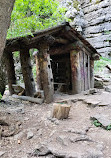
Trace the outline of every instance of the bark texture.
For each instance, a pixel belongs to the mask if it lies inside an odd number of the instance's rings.
[[[5,45],[6,38],[8,27],[9,29],[11,13],[13,8],[14,2],[16,0],[0,0],[0,59],[1,57],[2,56]]]
[[[8,29],[10,24],[11,14],[15,0],[0,0],[0,93],[3,95],[5,88],[5,79],[4,72],[1,70],[3,70],[2,68],[2,64],[1,59],[5,45],[7,32]]]
[[[5,72],[3,64],[3,58],[0,63],[0,92],[3,96],[3,94],[5,90],[5,83],[6,85],[5,79],[6,75],[5,77]]]

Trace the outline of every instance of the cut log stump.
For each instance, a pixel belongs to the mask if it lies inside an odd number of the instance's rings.
[[[65,104],[55,103],[53,104],[52,117],[55,118],[56,118],[60,120],[61,119],[67,119],[69,115],[69,110],[70,112],[71,105]]]

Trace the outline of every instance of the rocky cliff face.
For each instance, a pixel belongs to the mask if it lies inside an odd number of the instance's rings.
[[[86,38],[97,50],[103,56],[111,57],[111,0],[92,0],[90,3],[90,0],[81,0],[81,8],[83,9],[84,17],[84,18],[86,22],[83,29],[85,31],[83,31]]]
[[[66,12],[66,16],[71,19],[71,23],[78,31],[82,33],[87,40],[93,45],[102,56],[110,57],[111,59],[111,0],[71,0],[61,0],[62,7],[63,6],[65,7],[69,10]]]

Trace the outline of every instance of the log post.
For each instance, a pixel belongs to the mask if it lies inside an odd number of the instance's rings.
[[[74,50],[73,49],[70,53],[71,68],[72,74],[72,92],[73,94],[77,94],[81,92],[81,75],[80,72],[81,74],[80,67],[80,57],[78,56],[80,56],[78,51]]]
[[[11,95],[14,94],[14,90],[12,84],[16,84],[15,70],[14,64],[13,53],[11,52],[5,52],[4,58],[7,72],[8,81],[9,91]]]
[[[23,78],[25,86],[25,92],[27,96],[34,96],[35,90],[35,85],[32,72],[32,68],[31,63],[29,51],[28,49],[23,49],[25,50],[21,50],[20,53],[21,68],[22,70]]]
[[[50,58],[49,54],[47,54],[48,50],[48,46],[44,44],[44,45],[41,46],[39,52],[38,56],[40,68],[40,74],[41,84],[44,91],[44,95],[46,103],[51,103],[53,100],[54,91],[53,82],[53,78],[52,71],[51,67]]]
[[[94,60],[90,60],[90,88],[94,88]]]
[[[41,90],[42,89],[41,85],[40,76],[40,67],[38,59],[38,52],[36,51],[34,51],[33,56],[34,54],[36,65],[36,80],[37,86],[37,90]]]

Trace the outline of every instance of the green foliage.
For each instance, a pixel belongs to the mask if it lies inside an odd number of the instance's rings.
[[[40,30],[57,25],[58,23],[62,22],[67,19],[64,17],[66,10],[65,8],[61,8],[59,7],[59,3],[55,0],[16,0],[15,3],[15,4],[11,17],[11,25],[8,31],[8,33],[7,38],[11,38],[19,36],[23,36],[27,34],[27,35],[29,34],[31,35],[34,31],[39,30]]]
[[[97,127],[100,127],[101,125],[102,124],[97,121],[99,120],[94,120],[93,124]]]
[[[105,129],[106,130],[111,130],[111,125],[106,126],[108,127],[103,127],[101,123],[97,120],[94,120],[93,123],[96,127],[101,127]]]
[[[111,130],[111,125],[108,125],[106,129],[109,130]]]
[[[111,34],[111,31],[104,31],[104,34],[107,35]]]
[[[2,94],[0,92],[0,102],[2,98]]]
[[[98,74],[98,72],[102,72],[106,65],[111,65],[111,60],[107,58],[103,57],[100,57],[100,60],[96,61],[95,60],[94,66],[95,74]]]
[[[79,2],[77,0],[73,0],[73,6],[77,11],[81,10],[79,8]]]

